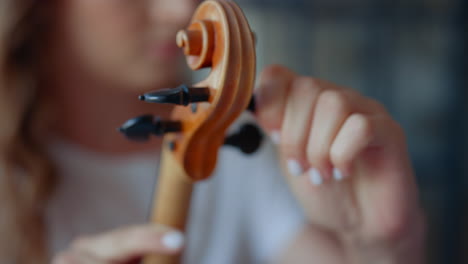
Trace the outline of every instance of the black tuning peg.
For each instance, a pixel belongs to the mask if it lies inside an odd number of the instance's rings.
[[[244,124],[240,129],[240,131],[227,137],[225,140],[224,145],[236,147],[240,149],[243,153],[247,154],[251,154],[255,152],[260,148],[263,138],[263,136],[258,127],[252,124]]]
[[[181,123],[177,121],[164,121],[157,117],[155,118],[151,115],[144,115],[129,120],[122,125],[118,130],[122,133],[129,139],[135,141],[145,141],[149,140],[151,134],[158,136],[162,136],[166,133],[175,132],[181,132]]]
[[[208,102],[210,95],[210,88],[191,88],[186,85],[182,85],[176,88],[170,88],[162,89],[152,92],[147,93],[139,96],[139,99],[146,102],[155,103],[164,103],[171,104],[182,105],[186,106],[192,103],[203,102]],[[252,96],[248,106],[247,110],[255,114],[256,108],[256,103],[255,96]]]
[[[140,100],[152,103],[166,103],[171,104],[182,105],[186,106],[191,103],[202,102],[208,102],[210,95],[210,88],[193,88],[186,85],[181,85],[180,87],[174,88],[163,89],[141,95],[139,98]]]

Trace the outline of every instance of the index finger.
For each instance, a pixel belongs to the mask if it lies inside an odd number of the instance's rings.
[[[269,132],[279,130],[281,126],[289,88],[296,74],[283,66],[273,65],[264,69],[260,75],[257,89],[255,93],[256,95],[257,110],[256,115],[261,126]]]

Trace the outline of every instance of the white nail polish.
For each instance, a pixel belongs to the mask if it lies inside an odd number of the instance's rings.
[[[311,169],[310,169],[308,173],[310,181],[313,185],[321,185],[323,183],[323,179],[319,170],[313,168]]]
[[[303,169],[299,162],[295,160],[292,159],[287,161],[287,165],[289,172],[292,176],[298,176],[302,175],[303,171]]]
[[[162,238],[162,244],[169,249],[174,249],[172,250],[178,249],[182,247],[184,243],[184,237],[182,233],[175,231],[165,234]]]
[[[273,143],[277,145],[280,144],[281,136],[280,132],[278,131],[275,131],[271,132],[270,136],[272,140]]]
[[[343,174],[339,169],[335,168],[333,170],[333,176],[336,181],[340,181],[344,179],[344,175]]]

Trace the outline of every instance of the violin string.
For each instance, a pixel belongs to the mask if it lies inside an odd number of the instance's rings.
[[[150,201],[148,205],[148,207],[146,211],[146,220],[149,221],[151,220],[152,215],[152,211],[154,207],[154,206],[155,199],[152,198],[154,198],[156,193],[159,176],[160,172],[160,168],[161,164],[162,153],[161,152],[158,156],[156,163],[157,165],[156,173],[153,178],[153,182],[150,184],[154,187],[153,188],[150,194]]]

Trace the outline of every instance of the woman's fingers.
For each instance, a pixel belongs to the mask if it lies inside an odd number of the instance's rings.
[[[277,143],[281,142],[281,148],[287,170],[291,176],[298,176],[306,174],[313,185],[319,185],[331,179],[340,180],[351,174],[351,162],[368,146],[372,132],[390,134],[395,130],[388,114],[382,105],[375,101],[365,97],[350,89],[337,86],[328,82],[312,78],[298,76],[287,69],[279,66],[273,66],[268,68],[262,73],[260,85],[257,91],[257,97],[259,104],[257,116],[259,121]],[[374,125],[376,129],[372,131]]]
[[[392,137],[395,137],[397,133],[400,133],[397,128],[398,127],[392,125],[394,121],[390,120],[390,118],[384,115],[370,115],[355,113],[349,116],[343,125],[330,148],[329,153],[330,160],[334,167],[341,172],[343,176],[351,175],[353,168],[352,164],[355,159],[368,148],[373,147],[378,148],[381,144],[390,145]]]
[[[329,179],[333,170],[333,164],[330,163],[329,155],[330,147],[344,122],[355,110],[353,104],[344,92],[336,90],[326,90],[320,94],[315,111],[314,116],[313,123],[310,130],[307,146],[307,158],[311,167],[308,171],[308,175],[314,184],[320,184],[325,180]]]
[[[309,133],[313,119],[317,99],[323,88],[321,88],[313,78],[301,77],[293,81],[289,93],[286,105],[284,111],[284,117],[282,125],[281,136],[283,144],[281,144],[282,151],[284,156],[287,157],[287,166],[292,176],[299,176],[303,173],[303,169],[307,166],[306,149]]]
[[[174,254],[180,251],[184,243],[184,237],[182,233],[163,226],[153,225],[144,225],[119,229],[111,232],[99,235],[80,238],[75,241],[69,250],[59,255],[56,259],[56,263],[75,263],[79,264],[98,263],[124,263],[149,254]]]
[[[372,100],[346,90],[326,90],[320,94],[315,111],[307,145],[307,158],[311,167],[308,174],[311,178],[312,182],[318,184],[325,180],[333,178],[338,181],[351,174],[350,164],[365,147],[375,135],[372,133],[385,133],[393,130],[390,123],[384,123],[391,120],[381,105]],[[344,164],[343,158],[347,158],[348,163]],[[361,149],[356,149],[358,144]]]
[[[285,67],[275,65],[266,68],[260,75],[259,82],[256,92],[256,96],[258,107],[257,115],[259,122],[267,131],[271,133],[272,138],[275,142],[279,140],[279,132],[283,118],[286,101],[291,83],[296,75]]]
[[[103,262],[92,256],[88,255],[84,253],[71,250],[69,250],[59,254],[53,259],[52,264],[102,264]]]
[[[139,226],[113,231],[109,233],[92,237],[79,239],[71,246],[78,251],[86,252],[103,260],[117,262],[152,253],[159,253],[172,254],[178,252],[183,245],[183,236],[180,232],[174,231],[162,226],[144,225],[146,226]]]

